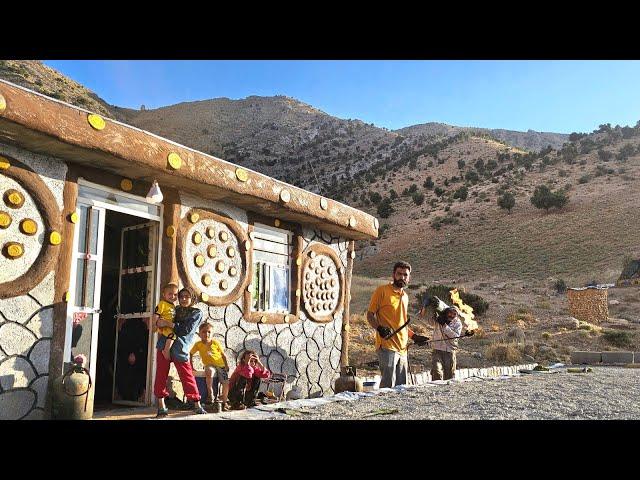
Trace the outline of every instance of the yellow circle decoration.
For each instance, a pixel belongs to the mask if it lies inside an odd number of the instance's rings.
[[[19,208],[23,205],[25,200],[23,195],[18,191],[14,189],[10,189],[5,192],[4,199],[5,197],[5,203],[11,208],[15,209]]]
[[[227,280],[223,280],[225,279],[221,280],[219,286],[221,291],[222,290],[226,290],[228,288],[228,284]]]
[[[172,225],[171,225],[166,228],[166,233],[167,237],[174,237],[176,233],[176,228]]]
[[[229,276],[234,277],[237,275],[237,270],[236,268],[232,266],[229,270]]]
[[[216,263],[216,270],[220,273],[222,273],[225,269],[225,265],[224,261],[221,260]]]
[[[62,239],[60,233],[56,231],[52,231],[49,236],[49,240],[52,245],[58,245],[61,243]]]
[[[210,275],[208,274],[204,274],[202,277],[202,283],[206,286],[210,286],[212,282],[212,279]]]
[[[203,266],[205,262],[205,258],[201,255],[199,254],[195,256],[194,261],[196,265],[196,266],[201,267]]]
[[[9,168],[10,167],[10,163],[9,160],[4,157],[0,156],[0,170],[5,170]]]
[[[285,323],[289,323],[290,321],[290,317],[289,315],[285,315],[284,317],[284,321]]]
[[[89,123],[95,130],[99,130],[99,131],[104,129],[106,124],[104,120],[100,115],[94,114],[88,114],[87,118]]]
[[[236,168],[235,173],[238,180],[242,182],[246,182],[248,179],[248,172],[245,170],[241,168]]]
[[[250,250],[251,246],[251,242],[249,240],[245,240],[243,245],[244,245],[245,250]]]
[[[131,180],[126,178],[121,180],[120,185],[122,190],[127,191],[127,192],[132,190],[133,186],[133,184]]]
[[[69,292],[65,292],[65,293],[63,298],[65,302],[68,302],[70,299],[70,294]]]
[[[192,240],[195,245],[199,245],[202,241],[202,235],[198,232],[194,232],[193,237],[192,235]]]
[[[37,224],[34,220],[30,219],[24,219],[20,224],[20,231],[26,235],[35,235],[37,231]]]
[[[351,228],[355,228],[357,224],[357,221],[352,215],[349,219],[349,225]]]
[[[321,198],[320,201],[320,205],[323,210],[327,210],[328,208],[328,203],[327,199],[323,198]]]
[[[207,249],[207,253],[210,258],[212,258],[216,257],[217,253],[217,247],[214,245],[210,245]]]
[[[7,228],[11,225],[12,221],[10,214],[9,213],[0,211],[0,228]]]
[[[219,234],[219,238],[222,242],[226,242],[228,239],[228,235],[226,231],[221,231]]]
[[[4,111],[6,108],[6,101],[3,95],[1,93],[0,96],[0,112]]]
[[[215,230],[214,228],[210,226],[211,227],[207,227],[206,232],[206,236],[207,234],[208,238],[213,239],[215,236]]]
[[[200,296],[202,302],[207,302],[209,299],[209,295],[207,294],[208,293],[202,292]]]
[[[274,222],[275,227],[279,227],[281,225],[281,221],[279,219],[275,219]]]
[[[176,170],[180,169],[182,164],[182,160],[180,156],[176,153],[173,152],[168,155],[168,162],[171,168],[175,170]]]
[[[71,223],[76,224],[79,220],[79,216],[77,212],[73,212],[69,215],[69,219]]]
[[[230,246],[231,247],[228,247],[226,252],[228,257],[233,258],[235,256],[235,252],[236,253],[234,248]]]
[[[298,257],[296,260],[296,265],[299,266],[302,264],[302,258]]]
[[[194,212],[190,214],[189,218],[191,222],[195,224],[199,220],[200,216],[198,213]]]
[[[301,291],[300,289],[296,289],[295,294],[296,297],[300,297],[301,295]]]
[[[268,320],[267,319],[266,315],[262,315],[260,318],[259,323],[264,323]]]
[[[6,252],[8,257],[12,259],[16,259],[20,257],[24,254],[24,249],[23,245],[15,242],[10,242],[6,244]]]

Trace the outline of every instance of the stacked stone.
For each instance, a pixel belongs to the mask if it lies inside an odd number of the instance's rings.
[[[598,323],[608,321],[608,292],[606,288],[586,288],[584,289],[568,289],[567,293],[570,311],[571,316],[579,320],[591,323]]]

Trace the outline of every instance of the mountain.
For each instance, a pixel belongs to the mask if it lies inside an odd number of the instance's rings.
[[[537,132],[533,130],[529,130],[525,132],[514,131],[502,129],[490,129],[470,127],[457,127],[440,123],[425,123],[396,130],[397,133],[404,135],[446,136],[453,136],[461,132],[465,132],[489,135],[511,146],[530,151],[539,151],[549,146],[555,149],[561,148],[564,143],[568,141],[569,134],[563,134],[547,132]]]
[[[368,211],[380,218],[382,236],[376,241],[358,243],[360,257],[355,270],[368,276],[387,276],[390,265],[399,257],[413,261],[416,278],[431,279],[482,278],[534,278],[563,277],[566,281],[614,280],[626,255],[640,256],[640,245],[636,232],[640,219],[640,165],[638,128],[604,125],[589,135],[496,130],[427,123],[392,131],[356,120],[336,118],[312,106],[286,96],[265,97],[253,96],[239,100],[222,98],[177,104],[156,109],[135,110],[109,105],[97,95],[38,61],[1,61],[0,77],[5,79],[162,136],[223,159],[233,162]],[[536,187],[544,184],[568,194],[569,204],[561,210],[539,211],[529,201]],[[513,193],[517,202],[511,213],[498,208],[497,197],[505,192]]]

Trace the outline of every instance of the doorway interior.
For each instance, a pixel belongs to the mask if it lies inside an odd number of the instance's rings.
[[[151,376],[154,361],[152,343],[154,338],[151,320],[158,290],[159,234],[161,226],[161,206],[150,203],[144,199],[85,182],[80,183],[77,213],[77,228],[74,236],[73,259],[70,286],[71,297],[67,315],[68,326],[65,358],[78,364],[78,358],[89,371],[93,381],[93,407],[99,409],[117,405],[142,406],[151,404]]]

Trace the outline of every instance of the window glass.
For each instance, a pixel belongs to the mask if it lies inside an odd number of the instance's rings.
[[[292,249],[292,232],[259,224],[254,224],[253,249],[252,310],[279,313],[290,313],[291,258]]]

